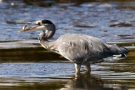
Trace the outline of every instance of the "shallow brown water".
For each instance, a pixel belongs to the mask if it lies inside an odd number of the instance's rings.
[[[39,90],[134,90],[135,88],[135,28],[135,0],[74,0],[70,1],[66,0],[20,0],[1,0],[0,3],[0,32],[0,80],[0,89],[3,90]],[[58,30],[52,40],[56,39],[61,35],[68,33],[78,33],[90,35],[97,37],[111,44],[117,44],[120,46],[124,46],[129,49],[129,52],[126,59],[118,60],[107,60],[101,63],[91,64],[92,70],[91,74],[84,73],[87,71],[86,70],[83,65],[81,69],[81,75],[79,79],[75,79],[74,74],[74,65],[70,62],[61,56],[51,52],[47,51],[39,45],[37,38],[40,31],[31,32],[23,33],[18,33],[18,30],[22,29],[23,23],[31,21],[39,20],[42,19],[48,19],[54,22]]]

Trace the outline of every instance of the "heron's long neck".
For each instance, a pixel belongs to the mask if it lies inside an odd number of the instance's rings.
[[[40,33],[39,38],[40,41],[48,41],[48,39],[52,38],[55,33],[55,31],[51,31],[47,30],[45,31],[44,29],[42,33]]]
[[[39,36],[39,39],[44,41],[48,41],[46,40],[52,38],[55,33],[56,28],[54,24],[48,24],[50,25],[46,25],[44,30],[43,31]]]
[[[42,33],[40,33],[39,38],[41,44],[44,48],[49,49],[47,48],[52,47],[52,43],[51,45],[52,42],[49,42],[48,39],[52,38],[55,33],[56,28],[54,24],[51,24],[47,26],[46,25],[45,30],[44,29]]]
[[[47,31],[43,30],[42,34],[41,32],[39,36],[40,43],[43,47],[47,49],[51,47],[52,47],[51,42],[48,41],[49,38],[52,38],[55,33],[56,32],[45,30]]]

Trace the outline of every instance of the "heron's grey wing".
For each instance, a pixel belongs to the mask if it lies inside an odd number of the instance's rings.
[[[84,59],[87,53],[87,50],[83,50],[81,45],[80,45],[75,42],[66,43],[68,42],[62,42],[62,43],[58,45],[58,49],[59,53],[69,60],[77,63],[78,61],[78,63],[83,61],[81,60],[85,60]]]
[[[105,52],[109,52],[109,51],[105,43],[98,39],[97,38],[85,35],[69,35],[64,37],[66,37],[66,41],[63,36],[63,38],[61,39],[64,39],[59,41],[61,41],[59,45],[58,44],[58,49],[59,53],[65,57],[66,58],[72,61],[78,63],[76,62],[80,63],[84,62],[86,59],[86,61],[89,60],[91,61],[101,59],[105,57],[106,57],[105,54]]]

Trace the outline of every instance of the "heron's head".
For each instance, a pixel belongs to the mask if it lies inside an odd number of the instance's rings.
[[[36,25],[31,27],[25,27],[27,26],[23,27],[23,30],[20,30],[20,32],[33,31],[38,30],[42,30],[55,31],[55,25],[49,20],[42,20],[38,21],[32,23]]]
[[[32,23],[36,25],[35,26],[29,27],[26,26],[22,28],[24,29],[19,31],[21,32],[32,31],[38,30],[42,30],[45,31],[46,36],[49,38],[51,38],[55,33],[55,29],[56,31],[55,25],[49,20],[43,19],[45,20],[42,20],[38,21]]]

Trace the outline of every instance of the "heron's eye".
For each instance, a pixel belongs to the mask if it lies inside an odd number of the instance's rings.
[[[38,22],[40,23],[41,26],[42,24],[42,22]]]
[[[41,25],[40,21],[39,23],[38,21],[37,25]]]
[[[35,24],[41,26],[42,24],[42,22],[40,21],[36,22],[35,23]]]

